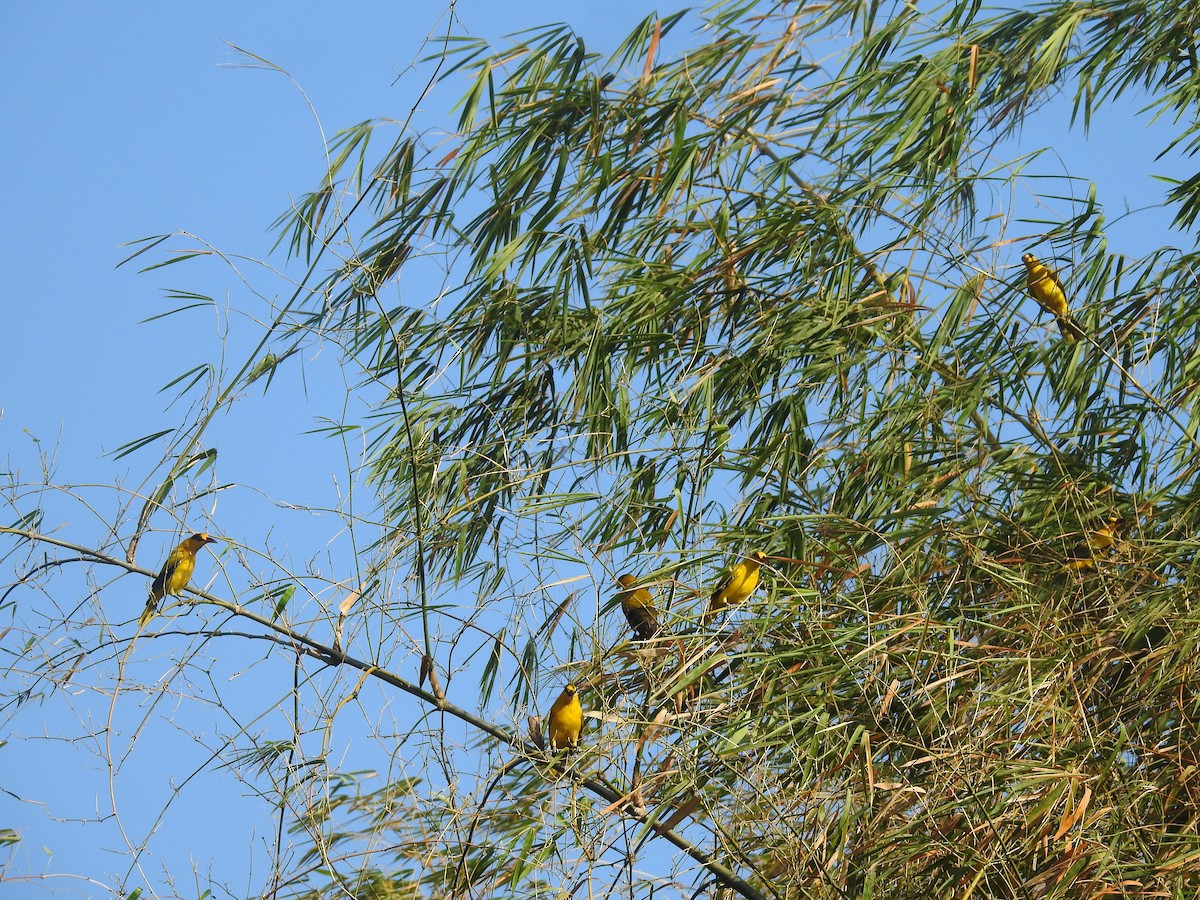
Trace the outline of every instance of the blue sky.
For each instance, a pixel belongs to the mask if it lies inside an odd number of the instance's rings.
[[[46,337],[9,347],[0,362],[5,427],[27,428],[44,440],[57,439],[89,456],[122,443],[162,402],[155,392],[178,367],[181,349],[156,338],[155,327],[137,329],[138,321],[166,308],[160,290],[186,280],[182,275],[139,277],[135,268],[113,269],[128,252],[119,245],[146,235],[185,230],[230,251],[265,258],[275,237],[268,228],[293,196],[316,187],[323,166],[323,136],[368,118],[405,115],[422,85],[409,69],[421,55],[421,39],[447,27],[442,3],[347,3],[276,3],[214,3],[168,6],[154,4],[4,4],[0,32],[3,73],[0,106],[7,137],[0,152],[11,185],[0,243],[9,271],[9,333]],[[564,5],[544,2],[503,3],[457,2],[458,30],[487,38],[561,19]],[[636,1],[569,8],[571,24],[593,40],[620,33],[654,7]],[[237,45],[288,70],[300,89],[278,73],[239,67],[250,61],[224,43]],[[444,92],[429,99],[431,107],[452,102]]]
[[[405,116],[425,81],[411,70],[426,35],[446,28],[443,3],[213,3],[198,4],[5,4],[0,10],[0,110],[5,126],[0,165],[9,176],[0,233],[7,324],[0,361],[0,455],[27,480],[36,476],[39,452],[52,459],[56,479],[76,485],[95,509],[47,503],[57,516],[45,526],[84,544],[101,532],[100,522],[120,504],[106,485],[138,486],[145,475],[142,457],[105,457],[128,440],[169,427],[181,414],[159,388],[189,367],[228,355],[238,365],[240,310],[256,308],[250,289],[224,266],[172,266],[139,276],[135,266],[115,268],[136,238],[181,230],[225,251],[265,260],[275,239],[269,227],[294,196],[316,187],[323,170],[323,137],[366,118]],[[200,893],[210,876],[236,896],[258,890],[273,821],[241,785],[202,767],[224,737],[258,725],[255,715],[287,702],[287,681],[232,663],[218,646],[168,638],[120,650],[120,677],[147,687],[139,702],[123,702],[107,719],[94,697],[66,697],[21,711],[17,738],[0,751],[0,786],[23,799],[0,796],[0,827],[17,827],[24,836],[9,873],[92,873],[97,882],[58,877],[6,885],[6,896],[35,896],[52,889],[76,896],[106,896],[104,885],[130,868],[113,819],[82,827],[109,803],[95,789],[106,782],[103,760],[129,751],[131,760],[114,779],[120,822],[137,844],[166,810],[141,874],[128,875],[127,890],[144,884],[169,895],[164,871],[199,874],[194,885],[174,885],[183,897]],[[340,371],[333,351],[309,355],[289,373],[290,390],[246,397],[238,417],[217,425],[222,481],[237,486],[219,506],[199,504],[249,544],[270,546],[284,565],[310,566],[333,537],[332,519],[281,514],[280,503],[338,506],[352,482],[337,442],[300,437],[324,420],[362,412],[344,409],[345,385],[356,373]],[[1129,115],[1135,105],[1097,117],[1090,142],[1065,132],[1062,112],[1050,107],[1024,139],[1059,146],[1063,168],[1097,179],[1111,215],[1160,199],[1163,188],[1149,176],[1173,170],[1148,160],[1166,141],[1164,125],[1151,136]],[[456,31],[488,38],[563,19],[604,50],[655,7],[643,2],[564,3],[459,0]],[[389,691],[367,689],[336,762],[346,768],[373,762],[377,745],[356,743],[356,735],[402,733],[406,714]],[[129,579],[98,583],[113,621],[136,616],[145,587]],[[191,683],[188,696],[154,691],[182,654],[192,654],[213,685]],[[162,295],[173,287],[212,293],[215,307],[139,325],[176,304]],[[1162,244],[1162,215],[1123,232],[1133,254]],[[171,522],[157,521],[138,562],[153,568],[172,540]],[[244,685],[256,687],[245,708],[222,710],[196,702]],[[188,716],[132,738],[150,713],[187,709]],[[425,99],[425,115],[447,114],[457,95],[444,89]],[[270,60],[293,77],[253,67],[229,43]],[[285,288],[248,260],[239,262],[251,284]],[[223,588],[216,567],[206,559],[197,574]],[[310,455],[272,451],[307,439]],[[46,739],[28,740],[43,710]],[[195,771],[201,771],[175,799],[173,788]],[[263,729],[284,727],[267,716]],[[67,609],[76,598],[54,596]],[[68,743],[79,732],[95,737]]]

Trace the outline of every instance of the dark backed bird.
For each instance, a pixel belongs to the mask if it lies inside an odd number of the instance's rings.
[[[556,750],[572,749],[578,746],[582,728],[583,712],[576,686],[569,682],[554,702],[549,713],[548,722],[551,747]]]
[[[622,574],[616,579],[623,589],[619,596],[621,608],[637,639],[644,641],[654,638],[659,632],[658,617],[650,591],[644,587],[635,587],[636,579],[632,574]]]
[[[1064,571],[1086,572],[1095,570],[1097,561],[1102,556],[1106,555],[1112,548],[1117,538],[1119,519],[1117,515],[1111,513],[1103,523],[1085,531],[1083,540],[1076,544],[1070,552],[1068,561],[1063,565]]]
[[[1026,253],[1021,258],[1027,269],[1027,284],[1030,295],[1047,311],[1054,315],[1063,339],[1072,345],[1087,335],[1072,317],[1063,285],[1056,272],[1042,263],[1031,253]]]
[[[719,581],[711,595],[702,621],[706,623],[729,606],[744,602],[753,592],[758,585],[760,565],[766,560],[766,554],[757,550],[745,556]]]
[[[168,596],[176,596],[181,594],[190,580],[194,570],[197,553],[204,545],[217,542],[206,533],[196,533],[185,539],[170,553],[151,586],[145,609],[139,619],[139,627],[143,626],[151,620],[156,613],[159,601]]]

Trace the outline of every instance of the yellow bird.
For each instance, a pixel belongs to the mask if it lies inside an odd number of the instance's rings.
[[[637,639],[644,641],[654,638],[659,632],[657,615],[652,596],[648,589],[641,587],[634,588],[636,580],[632,574],[621,574],[617,580],[623,590],[619,596],[621,608]]]
[[[572,749],[578,746],[583,720],[583,712],[576,686],[568,683],[552,705],[549,716],[549,735],[552,748],[556,750],[565,749]]]
[[[729,606],[744,602],[753,592],[758,584],[760,567],[766,558],[765,553],[756,550],[741,560],[718,584],[711,595],[708,607],[702,620],[705,624]]]
[[[204,545],[217,542],[206,533],[198,533],[192,535],[179,544],[170,554],[152,583],[145,609],[139,620],[139,628],[148,623],[156,613],[158,602],[168,595],[175,596],[181,594],[190,580],[195,566],[196,554]]]
[[[1063,285],[1056,272],[1042,263],[1032,253],[1026,253],[1021,258],[1027,269],[1027,284],[1030,295],[1047,311],[1054,315],[1063,339],[1072,344],[1085,337],[1085,332],[1072,317]]]
[[[1095,570],[1097,559],[1111,549],[1117,538],[1118,515],[1110,514],[1104,523],[1084,532],[1084,540],[1079,542],[1071,551],[1070,558],[1063,566],[1064,571],[1085,572]]]

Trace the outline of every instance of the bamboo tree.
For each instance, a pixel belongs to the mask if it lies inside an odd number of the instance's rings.
[[[1134,92],[1150,111],[1195,119],[1197,84],[1191,8],[1147,3],[987,7],[726,2],[697,15],[648,16],[610,55],[596,53],[565,25],[533,30],[498,47],[452,35],[430,53],[431,97],[458,92],[454,133],[439,140],[409,124],[378,152],[391,121],[361,123],[340,135],[318,188],[279,220],[280,244],[304,271],[250,358],[186,427],[125,543],[131,543],[189,470],[217,408],[236,410],[237,392],[318,343],[336,345],[367,414],[326,431],[367,435],[349,469],[372,488],[371,510],[346,515],[356,546],[351,572],[258,584],[259,596],[200,595],[210,615],[201,641],[244,627],[291,651],[296,697],[311,691],[322,712],[293,708],[295,730],[331,728],[370,683],[414,697],[416,718],[387,736],[400,760],[379,785],[326,759],[299,773],[299,740],[273,744],[240,732],[223,751],[280,811],[272,896],[639,896],[722,888],[750,898],[1188,896],[1197,884],[1194,700],[1197,435],[1195,253],[1166,245],[1138,259],[1114,249],[1088,171],[1050,177],[1038,125],[1068,102],[1081,127]],[[73,560],[148,574],[117,554],[54,539],[38,530],[29,487],[12,485],[14,590],[47,580]],[[592,714],[579,755],[547,755],[523,726],[570,679]],[[1087,339],[1068,345],[1026,292],[1019,256],[1029,246],[1062,273]],[[706,627],[699,618],[721,565],[757,548],[769,555],[761,588],[725,619]],[[613,580],[627,570],[653,589],[667,635],[641,647],[627,639]],[[1195,178],[1168,188],[1163,205],[1184,232],[1195,225]],[[49,676],[66,658],[58,651],[12,683]],[[1088,542],[1108,516],[1120,522],[1111,547]],[[76,557],[38,564],[29,547],[69,549]],[[397,672],[407,655],[420,661],[417,683]],[[255,584],[247,561],[228,589]],[[1174,145],[1195,150],[1194,125]],[[1040,197],[1061,214],[1015,198]]]

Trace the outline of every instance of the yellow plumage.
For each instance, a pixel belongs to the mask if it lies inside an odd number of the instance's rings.
[[[729,606],[744,602],[753,592],[758,585],[760,565],[767,559],[763,551],[754,551],[733,567],[731,571],[719,582],[711,595],[708,607],[702,621],[707,622]]]
[[[171,552],[151,586],[146,606],[139,620],[139,626],[143,626],[153,618],[157,609],[158,602],[167,596],[175,596],[181,594],[190,580],[195,566],[196,554],[205,544],[217,542],[205,533],[197,533],[184,540]]]
[[[617,579],[623,590],[619,596],[622,610],[629,624],[638,640],[650,640],[658,634],[659,629],[656,611],[651,593],[644,587],[634,588],[636,581],[633,575],[623,574]]]
[[[567,684],[552,706],[549,716],[549,735],[552,748],[556,750],[575,748],[578,744],[582,728],[583,712],[578,696],[577,687],[573,684]]]
[[[1072,344],[1085,337],[1085,333],[1072,317],[1063,285],[1056,272],[1042,263],[1032,253],[1025,253],[1022,258],[1027,270],[1027,284],[1030,295],[1046,310],[1054,315],[1063,339]]]
[[[1097,558],[1105,554],[1111,549],[1117,538],[1117,528],[1119,520],[1116,515],[1109,515],[1105,522],[1085,532],[1085,539],[1077,544],[1071,551],[1071,559],[1064,564],[1064,570],[1081,572],[1095,570]]]

